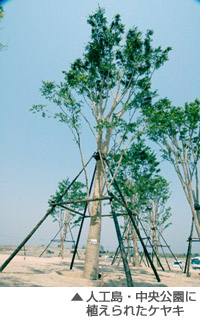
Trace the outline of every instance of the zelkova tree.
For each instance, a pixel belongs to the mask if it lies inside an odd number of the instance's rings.
[[[41,90],[42,95],[57,106],[58,112],[54,112],[54,117],[63,123],[67,124],[79,149],[82,163],[83,163],[83,151],[81,145],[81,129],[83,122],[88,125],[95,140],[96,144],[96,151],[102,153],[106,157],[109,151],[114,145],[121,149],[126,140],[132,137],[135,126],[133,121],[136,109],[150,96],[157,94],[151,91],[151,79],[155,70],[161,67],[168,58],[168,53],[170,48],[163,50],[159,47],[154,49],[152,46],[152,31],[147,31],[146,35],[142,38],[142,34],[135,26],[125,34],[125,29],[118,13],[112,20],[109,25],[103,9],[99,7],[95,13],[89,16],[87,21],[91,28],[91,36],[90,40],[86,46],[82,58],[77,59],[71,65],[69,71],[63,71],[64,76],[64,80],[58,84],[51,82],[43,82]],[[95,200],[89,209],[89,213],[91,217],[86,252],[84,272],[84,276],[92,279],[96,279],[98,275],[98,264],[101,224],[101,203]],[[93,197],[96,198],[102,195],[104,183],[104,173],[101,161],[97,161],[97,169],[94,184]],[[31,108],[33,112],[41,111],[44,118],[47,113],[47,108],[43,105],[35,105]],[[91,239],[96,239],[97,244],[93,245]],[[85,169],[86,185],[88,185],[87,178],[87,173]]]
[[[167,202],[170,196],[169,184],[164,177],[160,176],[156,176],[151,179],[149,186],[149,198],[147,195],[147,202],[146,207],[143,208],[143,221],[145,222],[145,226],[152,240],[153,245],[157,256],[159,256],[159,245],[162,235],[163,231],[168,228],[171,224],[169,220],[171,216],[171,208],[167,206]],[[157,261],[158,267],[160,262]]]
[[[128,149],[124,153],[118,172],[118,183],[126,200],[127,205],[131,210],[134,218],[137,224],[139,219],[146,224],[148,232],[151,236],[152,241],[156,249],[156,253],[158,253],[157,246],[159,236],[158,232],[162,233],[165,228],[169,226],[167,222],[170,216],[170,208],[166,208],[166,203],[170,196],[169,185],[165,179],[160,174],[159,163],[154,152],[152,151],[150,147],[145,145],[145,141],[139,137],[137,141],[134,141]],[[131,236],[133,240],[134,252],[134,263],[137,267],[139,264],[139,257],[137,243],[137,235],[134,229],[131,227]],[[120,158],[120,154],[115,154],[112,167],[117,167]],[[116,212],[121,213],[122,209],[116,201],[114,201]],[[126,226],[129,219],[126,217],[125,226]],[[128,230],[130,236],[130,230]]]
[[[144,121],[146,121],[148,136],[159,145],[164,159],[170,162],[173,166],[180,181],[191,210],[194,220],[198,236],[200,237],[200,211],[195,210],[195,204],[199,204],[199,177],[200,143],[200,102],[197,98],[194,102],[187,103],[182,107],[174,107],[168,99],[163,99],[154,104],[154,109],[147,106],[143,109],[144,117]]]

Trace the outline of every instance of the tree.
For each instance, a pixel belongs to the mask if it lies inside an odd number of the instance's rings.
[[[169,220],[171,216],[171,208],[167,206],[167,202],[170,196],[169,185],[167,181],[161,176],[155,176],[151,181],[150,196],[148,197],[147,204],[146,208],[144,210],[143,217],[143,221],[145,222],[148,233],[150,235],[157,256],[159,256],[159,249],[160,238],[164,230],[168,228],[171,224]],[[159,262],[157,261],[157,262],[159,266]]]
[[[84,203],[79,202],[81,203],[76,203],[66,206],[66,208],[59,207],[55,207],[53,212],[52,213],[53,219],[54,217],[54,221],[58,221],[60,229],[61,229],[60,234],[61,245],[60,246],[59,256],[63,259],[64,249],[64,242],[65,242],[68,229],[70,221],[72,223],[72,227],[76,227],[78,224],[80,220],[80,215],[77,219],[76,213],[70,210],[82,211],[84,207]],[[78,200],[84,199],[86,196],[86,191],[85,186],[83,183],[76,181],[71,187],[68,192],[64,195],[63,200],[63,201]],[[70,183],[69,179],[68,179],[61,181],[58,185],[58,190],[57,190],[55,195],[51,196],[49,202],[51,205],[52,201],[57,202],[57,201],[64,192],[69,185]]]
[[[159,163],[156,158],[156,156],[149,146],[146,146],[144,141],[141,137],[137,139],[139,140],[132,143],[128,150],[125,151],[118,171],[118,184],[125,197],[128,206],[131,210],[134,218],[137,224],[139,219],[144,221],[148,229],[148,232],[151,236],[157,253],[158,255],[158,242],[159,236],[158,232],[162,234],[165,228],[169,227],[168,220],[171,214],[170,213],[170,208],[166,208],[166,203],[170,196],[169,185],[163,177],[159,175],[160,170],[159,167]],[[128,241],[131,234],[133,240],[134,252],[134,265],[139,266],[139,257],[137,243],[137,235],[134,229],[129,227],[127,229]],[[120,158],[120,154],[115,154],[114,156],[113,167],[117,166]],[[116,202],[114,202],[116,211],[118,213],[122,213],[122,207]],[[125,227],[129,220],[125,219]]]
[[[133,136],[136,124],[134,118],[137,108],[150,97],[157,94],[151,91],[151,79],[154,72],[161,67],[168,58],[168,54],[170,48],[163,50],[159,47],[154,49],[152,46],[152,38],[153,32],[149,29],[144,37],[135,26],[125,34],[125,28],[121,21],[120,15],[116,14],[109,25],[103,8],[98,7],[95,13],[90,15],[87,21],[91,28],[91,37],[86,47],[82,58],[77,58],[68,71],[63,71],[64,77],[64,81],[57,84],[54,82],[43,82],[41,89],[42,95],[57,106],[58,112],[54,112],[54,117],[63,123],[67,124],[79,149],[82,163],[84,163],[81,145],[81,128],[84,121],[89,127],[96,143],[96,151],[102,154],[106,157],[111,148],[122,148],[127,140]],[[84,276],[96,280],[98,276],[99,252],[101,225],[101,201],[95,201],[88,207],[91,218],[87,244],[84,271]],[[97,161],[97,169],[94,184],[93,197],[97,198],[103,194],[104,178],[104,173],[101,161]],[[41,105],[35,105],[30,109],[34,112],[41,112],[43,117],[49,116],[49,111],[46,106]],[[86,169],[85,171],[86,185],[88,190],[88,182]],[[94,246],[92,239],[97,239]]]
[[[163,158],[172,164],[181,183],[186,197],[191,209],[192,214],[194,218],[195,225],[198,236],[200,237],[200,211],[195,209],[195,204],[199,202],[199,170],[200,148],[200,102],[197,98],[194,102],[187,103],[182,107],[178,107],[172,106],[171,102],[167,99],[161,99],[155,103],[153,108],[147,106],[143,109],[144,119],[146,121],[147,129],[147,133],[150,138],[160,146]]]

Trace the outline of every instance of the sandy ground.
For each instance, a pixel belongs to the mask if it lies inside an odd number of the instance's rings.
[[[100,259],[100,267],[101,279],[96,281],[88,280],[83,277],[84,252],[79,250],[80,260],[76,258],[74,265],[73,270],[70,270],[70,266],[72,254],[69,249],[65,249],[64,260],[58,257],[58,248],[50,248],[51,252],[49,253],[45,253],[40,259],[39,256],[44,248],[40,247],[26,247],[26,254],[24,257],[24,251],[19,252],[3,271],[0,275],[0,287],[25,287],[23,286],[33,287],[99,287],[103,286],[108,287],[123,287],[127,286],[126,280],[122,263],[118,266],[116,262],[112,267],[111,263],[112,259],[104,255]],[[159,286],[164,287],[200,287],[200,270],[193,270],[191,267],[191,276],[187,277],[179,268],[174,268],[173,263],[174,259],[170,258],[168,260],[172,271],[168,271],[165,261],[161,261],[166,271],[163,271],[159,268],[157,269],[161,282],[157,281],[151,268],[144,266],[137,268],[130,266],[134,286],[139,287],[155,287]],[[2,246],[0,248],[0,266],[7,259],[14,249],[14,247]]]

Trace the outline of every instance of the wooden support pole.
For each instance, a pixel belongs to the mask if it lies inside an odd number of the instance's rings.
[[[56,234],[53,238],[48,244],[39,256],[39,258],[42,256],[49,247],[54,240],[55,242],[55,240],[57,236],[60,232],[63,227],[64,223],[60,228]]]
[[[111,264],[112,265],[115,263],[117,255],[118,255],[120,249],[119,244],[117,248],[114,256]],[[126,226],[125,226],[122,238],[122,241],[124,241],[124,237],[129,223],[127,222]]]
[[[132,216],[130,209],[127,207],[126,206],[127,211],[135,229],[139,239],[144,251],[146,257],[148,262],[149,262],[153,271],[158,282],[160,282],[160,278],[155,267],[151,258],[148,252],[141,236],[138,228],[135,222],[135,221]]]
[[[110,200],[111,208],[113,216],[113,218],[117,235],[118,240],[121,253],[121,257],[123,261],[124,268],[127,282],[127,286],[130,287],[134,287],[131,274],[128,262],[125,251],[123,244],[122,238],[119,225],[117,218],[117,217],[113,208],[112,200]]]
[[[16,255],[22,248],[26,243],[32,236],[40,226],[53,211],[53,208],[52,208],[47,211],[47,212],[44,216],[32,230],[27,236],[21,243],[14,251],[9,257],[2,265],[0,268],[0,272],[2,272],[5,268]]]
[[[167,246],[159,245],[159,248],[160,246],[163,253],[164,257],[168,267],[169,271],[171,271],[170,265],[169,264],[165,253],[163,247],[169,247]]]
[[[2,272],[5,268],[27,242],[37,230],[40,226],[46,219],[50,214],[52,214],[54,209],[56,205],[54,204],[52,204],[52,205],[47,212],[43,217],[38,223],[27,236],[21,243],[14,251],[9,257],[2,265],[0,268],[0,272]],[[84,170],[94,156],[95,155],[92,155],[84,166],[79,172],[73,180],[65,190],[60,196],[58,199],[58,202],[60,202],[64,196],[73,184]]]
[[[110,196],[106,196],[104,197],[93,198],[87,199],[83,199],[71,201],[67,201],[59,203],[53,202],[52,203],[52,204],[57,205],[64,205],[78,203],[88,202],[99,201],[106,200],[110,200],[111,198]]]
[[[159,264],[163,271],[165,271],[163,265],[162,265],[160,260],[150,240],[150,237],[148,237],[146,231],[143,226],[140,219],[139,220],[139,221],[148,240],[151,248],[152,248],[152,262],[153,260],[153,255],[154,253],[156,257]],[[129,211],[128,215],[132,217],[131,222],[133,219],[133,215],[131,211],[131,209],[130,211],[127,206],[125,202],[125,200],[123,204],[122,203],[114,194],[110,192],[111,196],[122,205],[126,208],[127,211],[128,209]],[[146,254],[144,250],[145,256]],[[120,194],[121,195],[123,196],[124,195]],[[115,178],[114,181],[115,183]],[[148,259],[150,256],[147,258]],[[119,189],[117,190],[119,191]],[[121,190],[120,192],[121,194]]]
[[[63,205],[58,203],[58,204],[55,205],[65,209],[77,214],[81,215],[82,217],[83,215],[83,213],[81,213],[78,211],[72,209]]]
[[[70,271],[73,267],[73,266],[75,258],[77,251],[78,246],[81,234],[84,222],[87,210],[88,204],[88,203],[87,201],[85,206],[83,215],[80,226],[79,231],[76,242],[73,255],[72,258],[72,260],[70,266]],[[90,196],[92,189],[93,185],[96,172],[97,165],[95,165],[95,167],[92,178],[89,191],[89,196]]]
[[[191,239],[189,242],[188,251],[187,263],[186,270],[186,276],[189,277],[190,277],[190,269],[191,255],[192,243]]]
[[[69,224],[69,229],[72,240],[71,243],[72,241],[75,247],[76,245],[76,244],[73,237],[72,231],[70,226],[70,222]],[[80,257],[77,249],[77,256],[80,261]]]
[[[187,253],[185,266],[184,270],[184,274],[185,272],[188,278],[190,274],[190,272],[189,274],[190,262],[191,253],[192,241],[193,232],[194,222],[194,218],[193,216],[192,221],[191,227],[190,234],[188,241],[188,248]]]
[[[155,254],[157,261],[159,264],[162,270],[165,271],[163,265],[162,265],[160,260],[159,257],[156,252],[155,247],[151,242],[150,236],[149,238],[147,234],[147,233],[141,221],[140,222],[140,218],[139,220],[140,224],[146,236],[152,250],[152,261],[153,263],[153,258]]]
[[[154,265],[147,250],[142,238],[140,234],[140,232],[136,224],[134,219],[133,218],[131,210],[127,207],[126,202],[117,183],[111,170],[110,171],[110,172],[113,178],[113,181],[120,196],[124,204],[127,211],[138,236],[142,246],[145,254],[150,264],[153,271],[158,282],[160,282],[160,278]],[[106,161],[106,162],[109,168],[109,164],[107,160]]]
[[[162,239],[166,245],[166,246],[174,258],[177,263],[178,261],[176,257],[172,251],[170,247],[167,243],[160,231],[158,230],[159,233]],[[181,265],[179,264],[180,269],[183,270]]]

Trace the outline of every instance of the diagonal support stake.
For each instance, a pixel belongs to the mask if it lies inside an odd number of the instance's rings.
[[[17,254],[23,247],[37,230],[41,225],[47,218],[50,214],[52,214],[54,209],[56,205],[54,204],[52,204],[50,208],[49,208],[47,212],[43,217],[38,223],[27,236],[14,251],[2,265],[0,268],[0,271],[1,273],[10,262]],[[63,194],[59,196],[58,202],[60,202],[64,196],[68,191],[84,170],[86,166],[87,166],[94,156],[93,154],[82,168],[76,176],[63,193]]]
[[[126,278],[128,287],[134,287],[131,274],[128,262],[125,251],[121,234],[120,230],[119,225],[115,211],[113,207],[112,199],[110,199],[111,210],[113,217],[114,222],[117,235],[118,240],[121,253],[121,255],[123,262]]]
[[[88,202],[86,202],[86,203],[82,217],[81,223],[77,238],[73,254],[72,259],[70,266],[70,270],[72,270],[74,262],[78,247],[81,234],[85,218],[86,218],[86,214],[88,205]],[[89,191],[89,196],[91,193],[93,185],[96,172],[97,165],[95,165],[95,167],[92,178]]]
[[[132,213],[130,209],[128,208],[125,200],[121,191],[113,174],[111,169],[110,168],[110,173],[113,179],[113,182],[116,187],[117,190],[126,209],[132,223],[134,227],[139,239],[142,246],[145,254],[149,263],[150,263],[152,269],[158,282],[160,282],[161,281],[156,269],[150,256],[142,238],[139,230],[132,215]],[[109,164],[107,159],[105,159],[107,165],[109,168]]]

